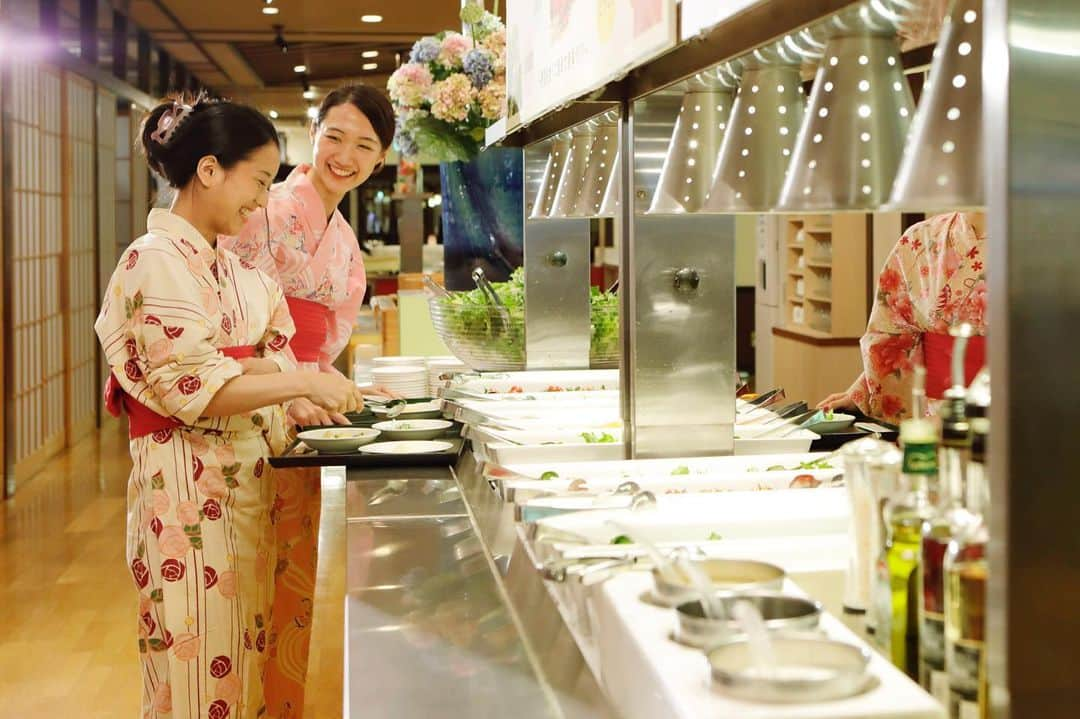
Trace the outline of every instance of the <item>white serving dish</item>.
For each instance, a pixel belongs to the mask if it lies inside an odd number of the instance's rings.
[[[380,431],[372,428],[347,427],[343,426],[308,430],[298,433],[297,438],[316,451],[330,453],[345,453],[352,452],[363,445],[373,442],[380,436]]]
[[[373,428],[383,433],[384,438],[388,440],[431,440],[445,434],[446,430],[453,426],[452,422],[435,419],[395,419],[372,424]]]
[[[379,442],[365,446],[360,449],[361,453],[392,455],[409,454],[424,454],[442,452],[452,448],[454,444],[444,441],[391,441],[387,442]]]
[[[401,413],[397,415],[397,419],[436,419],[442,417],[442,401],[437,399],[426,402],[418,402],[406,404]],[[375,415],[384,417],[387,413],[387,408],[383,406],[374,406],[370,407]]]
[[[485,394],[490,392],[508,393],[514,388],[520,388],[522,392],[545,392],[552,387],[558,387],[564,390],[571,390],[575,388],[587,388],[593,390],[604,390],[619,389],[619,370],[554,370],[552,371],[496,372],[459,375],[450,381],[448,388],[452,390],[460,390]]]

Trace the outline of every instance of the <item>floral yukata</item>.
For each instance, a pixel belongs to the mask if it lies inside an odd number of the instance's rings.
[[[260,716],[265,711],[263,677],[270,643],[276,552],[271,515],[276,488],[267,457],[285,446],[285,417],[279,405],[231,417],[206,418],[201,414],[219,388],[242,373],[241,365],[224,352],[245,346],[256,355],[274,359],[284,371],[295,368],[286,347],[294,328],[280,289],[273,280],[231,253],[211,246],[188,221],[163,209],[150,212],[147,235],[136,240],[125,253],[111,279],[95,327],[112,373],[111,385],[131,410],[150,416],[162,427],[141,437],[137,412],[129,412],[133,467],[128,486],[127,559],[139,593],[138,630],[143,677],[142,716],[146,719],[236,719]]]
[[[220,239],[233,252],[278,279],[290,303],[297,332],[293,346],[300,369],[334,372],[333,362],[348,343],[366,288],[366,277],[358,242],[350,226],[336,209],[328,220],[325,205],[309,179],[310,166],[301,165],[271,190],[267,212],[254,215],[238,237]],[[321,495],[319,469],[280,470],[277,474],[280,512],[276,526],[279,557],[274,615],[277,643],[270,656],[267,678],[267,701],[271,717],[302,717],[316,574]]]
[[[877,295],[866,331],[861,340],[864,371],[850,390],[852,398],[862,412],[889,421],[896,421],[909,416],[915,366],[927,364],[925,346],[931,337],[946,335],[950,327],[963,322],[970,323],[978,335],[986,335],[987,286],[983,237],[979,237],[964,214],[954,213],[935,216],[914,225],[905,232],[889,256],[878,280]]]

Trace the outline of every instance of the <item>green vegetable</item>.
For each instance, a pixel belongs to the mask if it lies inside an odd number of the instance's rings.
[[[540,480],[547,480],[554,479],[559,477],[558,473],[553,471],[546,471],[540,476]]]
[[[684,475],[689,475],[690,473],[689,467],[684,465],[675,468],[671,472],[671,476]]]
[[[723,539],[722,535],[714,531],[709,534],[708,539],[710,541],[717,541]]]
[[[616,536],[612,539],[610,543],[614,545],[621,544],[632,544],[633,542],[629,536],[622,534]]]
[[[466,292],[457,292],[438,300],[447,311],[444,323],[446,333],[454,340],[447,343],[462,347],[465,351],[509,363],[522,364],[525,360],[524,329],[524,269],[519,268],[513,272],[508,282],[491,284],[505,306],[510,319],[509,323],[504,323],[487,298],[479,289]],[[591,314],[591,360],[596,363],[617,361],[619,350],[618,295],[603,292],[594,287],[590,290]]]
[[[825,421],[832,421],[834,418],[834,412],[830,409],[824,411],[823,416]]]
[[[582,432],[581,435],[586,443],[615,443],[616,441],[615,437],[606,432],[598,434],[590,432]]]

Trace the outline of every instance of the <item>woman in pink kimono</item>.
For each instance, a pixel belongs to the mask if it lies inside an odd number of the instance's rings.
[[[275,556],[272,515],[275,485],[267,457],[284,446],[286,425],[281,403],[301,397],[329,411],[345,411],[363,404],[352,384],[337,376],[295,370],[287,345],[294,327],[279,287],[272,279],[214,243],[219,234],[239,231],[248,215],[265,205],[268,189],[278,165],[277,135],[269,122],[250,107],[199,99],[189,104],[179,100],[160,104],[146,119],[141,138],[150,166],[178,190],[170,209],[150,212],[147,233],[130,244],[111,279],[95,327],[111,371],[105,400],[112,413],[127,413],[133,469],[128,484],[127,558],[139,595],[139,648],[143,674],[142,714],[143,718],[213,719],[257,717],[265,712],[263,679],[272,609]]]
[[[348,342],[367,286],[359,241],[337,208],[347,193],[359,186],[382,167],[395,132],[393,109],[383,93],[369,86],[343,86],[325,97],[312,126],[313,164],[298,166],[285,181],[272,187],[266,213],[254,214],[238,236],[220,240],[235,253],[277,279],[283,289],[297,331],[290,344],[301,368],[339,374],[332,364]],[[268,669],[268,707],[271,717],[302,717],[309,650],[321,505],[320,475],[318,469],[278,472],[280,514],[277,525],[279,555],[274,618],[275,642]],[[289,407],[289,420],[300,425],[347,423],[345,417],[328,413],[301,399]]]
[[[857,408],[865,414],[893,423],[909,416],[914,367],[921,364],[927,368],[927,397],[939,401],[950,384],[952,345],[949,328],[962,322],[970,323],[978,335],[970,341],[965,357],[967,383],[985,363],[986,297],[985,216],[981,213],[951,213],[932,217],[908,228],[892,251],[879,277],[876,299],[861,345],[864,371],[847,391],[826,397],[818,407],[836,409]]]

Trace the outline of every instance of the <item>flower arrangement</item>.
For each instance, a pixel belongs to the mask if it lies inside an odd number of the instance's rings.
[[[473,2],[462,7],[460,16],[469,34],[448,31],[422,38],[414,44],[409,59],[394,72],[388,82],[388,90],[397,115],[396,147],[404,156],[415,156],[421,151],[441,161],[466,160],[476,156],[482,147],[486,128],[506,113],[506,30],[499,17]]]

